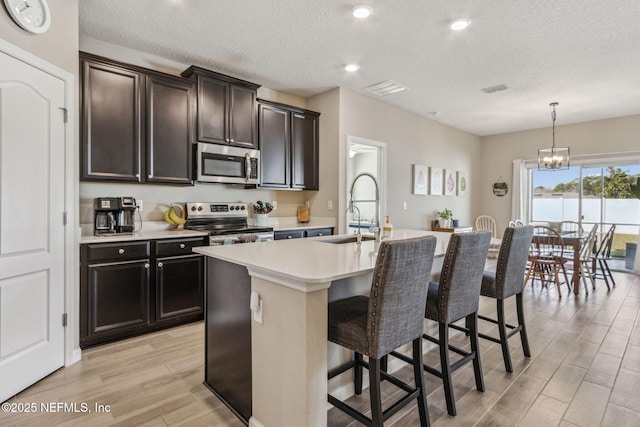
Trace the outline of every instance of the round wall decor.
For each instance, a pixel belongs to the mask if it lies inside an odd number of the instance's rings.
[[[506,195],[508,191],[508,185],[504,182],[497,182],[493,184],[493,192],[495,196],[501,197]]]

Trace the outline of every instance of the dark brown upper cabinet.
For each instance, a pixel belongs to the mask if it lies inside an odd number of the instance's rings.
[[[195,87],[192,81],[121,63],[90,54],[81,53],[80,58],[82,76],[81,111],[82,141],[82,181],[95,181],[182,184],[192,185],[192,153],[195,101]]]
[[[278,188],[282,189],[317,190],[319,186],[318,152],[319,148],[319,113],[269,101],[259,100],[258,115],[259,137],[261,152],[261,187]]]
[[[185,77],[190,78],[197,82],[197,128],[196,137],[199,142],[233,145],[243,147],[258,148],[258,141],[256,128],[257,114],[256,104],[257,90],[259,85],[197,67],[191,66],[181,74]]]

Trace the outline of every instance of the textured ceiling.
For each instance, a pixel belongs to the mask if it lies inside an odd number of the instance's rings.
[[[306,97],[340,86],[477,135],[488,135],[551,126],[549,102],[558,101],[557,125],[580,122],[640,113],[640,0],[407,0],[400,1],[298,0],[80,0],[80,34],[184,63],[197,65],[254,82],[279,91]],[[408,91],[381,98],[364,91],[365,87],[389,79],[408,87]],[[355,20],[350,13],[353,6],[365,2],[373,8],[373,15],[364,22]],[[449,20],[467,16],[472,22],[466,31],[454,33],[448,27]],[[509,88],[505,91],[487,94],[480,89],[505,83]],[[362,68],[354,74],[344,72],[343,65],[356,61]]]

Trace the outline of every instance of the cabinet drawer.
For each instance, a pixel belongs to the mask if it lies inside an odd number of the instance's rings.
[[[146,258],[150,256],[150,241],[143,241],[141,242],[136,242],[101,244],[91,244],[87,245],[87,261],[92,262],[106,260],[115,262],[119,261]]]
[[[332,235],[333,233],[333,228],[317,228],[315,229],[310,229],[306,230],[306,237],[310,237],[323,236]]]
[[[156,241],[156,256],[168,256],[192,254],[192,247],[207,246],[207,238],[198,237],[200,238],[181,239]]]
[[[304,230],[293,230],[291,231],[280,231],[274,232],[274,240],[292,239],[299,238],[303,238],[304,236]]]

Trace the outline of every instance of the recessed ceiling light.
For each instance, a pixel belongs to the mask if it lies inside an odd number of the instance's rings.
[[[354,72],[358,70],[360,68],[359,65],[355,64],[348,64],[343,68],[348,72]]]
[[[365,5],[361,5],[356,7],[355,7],[352,12],[353,16],[358,19],[365,19],[370,16],[370,15],[372,11],[370,7]]]
[[[470,24],[471,20],[465,18],[463,19],[458,19],[451,21],[450,26],[451,30],[458,31],[466,29]]]

